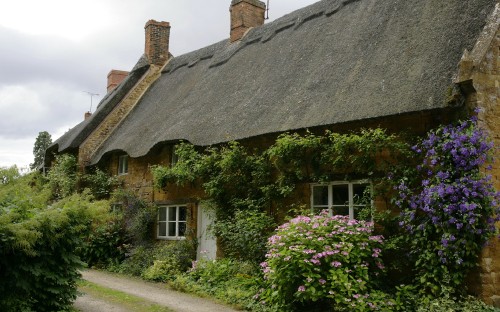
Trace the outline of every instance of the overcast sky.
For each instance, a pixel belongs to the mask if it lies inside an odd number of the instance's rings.
[[[111,69],[131,70],[144,51],[144,25],[150,19],[171,22],[170,51],[175,57],[229,37],[229,0],[14,0],[0,0],[0,167],[15,165],[24,167],[33,162],[32,148],[39,132],[48,131],[54,140],[83,119],[84,113],[90,109],[93,111],[106,92],[107,75]],[[270,0],[269,22],[318,0]],[[85,92],[100,94],[93,97],[91,108],[91,96]]]

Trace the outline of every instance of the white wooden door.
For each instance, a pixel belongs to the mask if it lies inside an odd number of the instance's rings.
[[[216,240],[214,236],[209,233],[209,227],[213,220],[213,218],[210,214],[210,212],[205,209],[200,204],[198,208],[197,237],[198,241],[197,256],[197,260],[203,259],[207,259],[211,260],[216,259],[216,253],[217,249]]]

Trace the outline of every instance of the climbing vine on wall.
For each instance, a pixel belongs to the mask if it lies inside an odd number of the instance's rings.
[[[238,142],[230,142],[223,145],[210,147],[202,150],[188,143],[181,143],[176,148],[178,161],[173,167],[157,166],[152,168],[156,188],[168,188],[169,184],[184,185],[190,184],[201,185],[207,196],[215,205],[217,220],[231,218],[237,210],[248,210],[265,211],[278,206],[293,193],[297,183],[325,182],[335,180],[348,180],[358,178],[369,178],[380,181],[388,171],[399,172],[397,167],[409,156],[409,146],[404,140],[381,129],[370,129],[353,133],[343,134],[327,131],[322,136],[308,132],[304,134],[288,133],[280,135],[272,145],[266,148],[249,148]]]
[[[467,272],[476,266],[477,259],[486,241],[496,233],[495,222],[500,221],[500,193],[494,189],[490,176],[485,174],[490,167],[485,166],[491,158],[494,146],[484,131],[478,127],[476,117],[455,124],[444,126],[432,131],[418,144],[411,148],[417,157],[423,156],[422,162],[416,166],[416,174],[411,177],[404,177],[398,186],[399,198],[396,203],[402,210],[400,225],[409,234],[405,236],[415,262],[416,281],[421,292],[437,294],[447,289],[460,289],[465,280]]]

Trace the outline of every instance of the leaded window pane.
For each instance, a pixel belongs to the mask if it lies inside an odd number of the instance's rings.
[[[337,205],[343,205],[348,206],[349,204],[349,191],[347,183],[346,185],[332,185],[332,203],[334,206]]]
[[[168,222],[168,236],[173,237],[177,236],[176,233],[176,222]]]
[[[168,207],[169,210],[168,215],[168,221],[176,221],[177,219],[177,207]]]
[[[167,226],[166,222],[160,222],[158,225],[158,235],[161,237],[165,237],[167,232],[166,229],[166,224]]]
[[[166,207],[163,207],[159,208],[159,221],[165,221],[167,220],[166,213],[167,212]]]
[[[326,185],[324,186],[313,186],[313,205],[316,206],[328,206],[328,186]]]
[[[179,216],[178,220],[181,221],[186,221],[187,217],[187,211],[186,207],[179,207]]]
[[[181,236],[185,236],[186,232],[186,222],[179,222],[179,231],[178,235]]]

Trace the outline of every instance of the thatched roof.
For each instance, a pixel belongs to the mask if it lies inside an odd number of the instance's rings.
[[[95,164],[106,153],[117,150],[124,151],[133,157],[144,156],[155,144],[179,140],[186,140],[196,145],[204,146],[272,133],[334,124],[446,107],[447,92],[453,87],[453,78],[457,71],[457,65],[465,49],[471,50],[498,0],[341,0],[323,0],[260,27],[250,30],[240,42],[231,43],[227,40],[172,59],[160,77],[92,159]]]
[[[149,68],[149,64],[145,56],[142,56],[129,74],[115,89],[110,92],[101,100],[92,116],[78,124],[69,130],[54,142],[48,149],[48,151],[64,152],[65,151],[78,148],[88,136],[104,119],[111,111],[125,96],[128,92],[139,80],[147,70]]]

